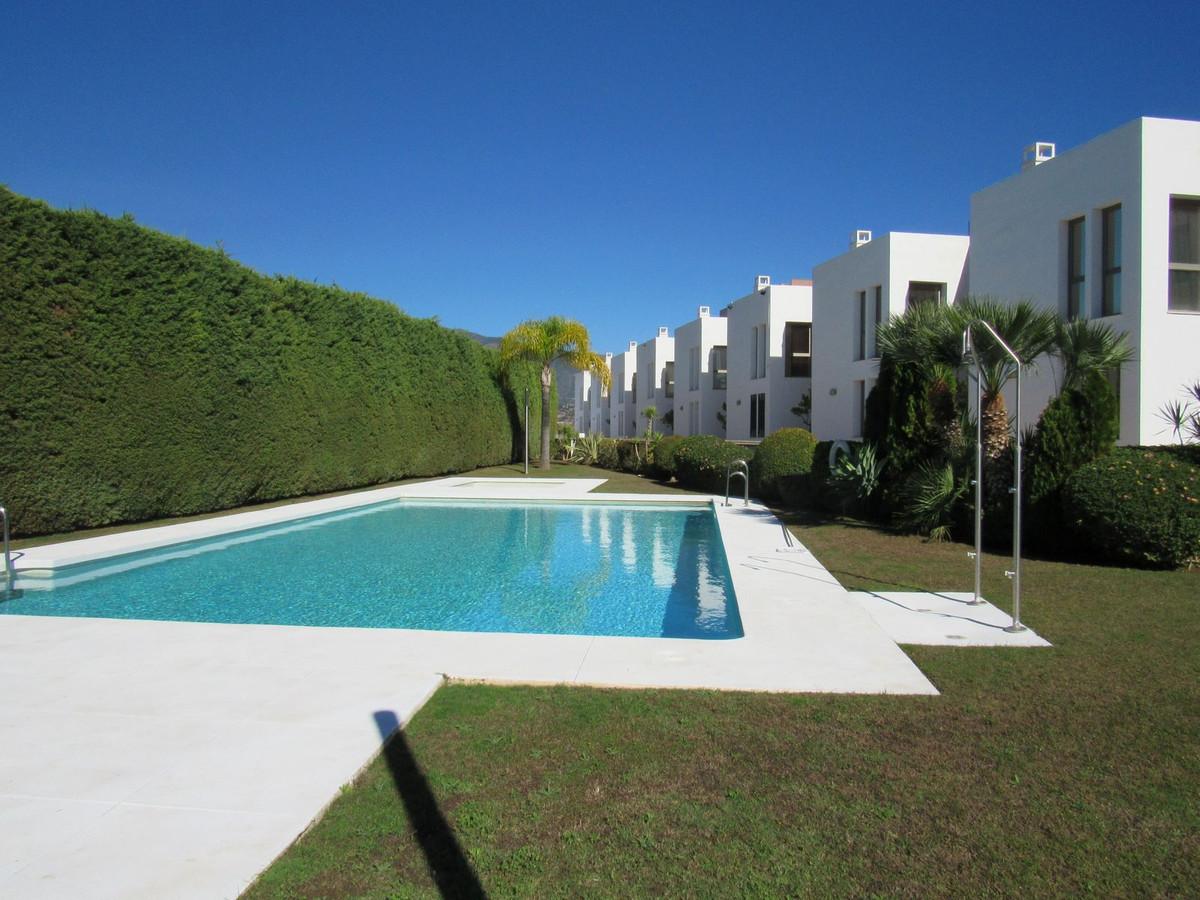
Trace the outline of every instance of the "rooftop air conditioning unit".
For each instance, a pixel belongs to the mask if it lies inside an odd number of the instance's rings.
[[[858,229],[853,232],[850,244],[851,249],[857,248],[872,241],[872,234],[871,230],[863,229]]]
[[[706,318],[710,316],[710,306],[698,306],[698,318]]]
[[[1039,141],[1024,148],[1022,156],[1022,171],[1039,165],[1054,158],[1056,154],[1056,145],[1051,142],[1043,142]]]
[[[756,278],[755,290],[759,293],[765,293],[771,284],[770,275],[758,275]]]

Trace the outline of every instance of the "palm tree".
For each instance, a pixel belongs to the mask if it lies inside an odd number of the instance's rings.
[[[1133,350],[1126,343],[1126,334],[1116,332],[1106,324],[1084,319],[1076,319],[1065,322],[1060,322],[1056,332],[1054,353],[1062,363],[1063,375],[1060,390],[1065,392],[1079,387],[1090,374],[1095,373],[1106,376],[1133,358]]]
[[[1026,300],[1010,305],[988,297],[966,299],[953,307],[960,324],[959,334],[967,326],[987,322],[1021,360],[1023,370],[1036,370],[1037,359],[1054,350],[1060,319],[1054,311],[1036,307],[1032,302]],[[1002,388],[1016,375],[1016,365],[985,329],[978,327],[972,329],[975,352],[979,357],[982,385],[982,442],[985,455],[990,459],[998,459],[1009,445],[1009,420]]]
[[[924,374],[929,384],[929,401],[948,445],[952,446],[961,427],[952,400],[962,360],[962,337],[966,327],[987,321],[1022,360],[1024,370],[1035,368],[1037,359],[1055,349],[1059,318],[1053,311],[1040,309],[1027,300],[1010,305],[988,297],[964,299],[953,306],[920,304],[882,327],[876,339],[881,352],[899,366],[913,366]],[[987,457],[998,458],[1009,444],[1009,421],[1002,388],[1015,376],[1015,364],[984,328],[974,327],[972,333],[981,365],[982,387],[983,445]]]
[[[552,364],[560,358],[576,369],[591,372],[607,388],[610,384],[610,374],[603,357],[591,350],[589,334],[585,326],[576,321],[553,315],[547,319],[522,322],[504,335],[500,344],[500,363],[503,370],[510,373],[519,362],[531,362],[541,366],[541,446],[539,466],[544,469],[550,469],[550,453],[552,414],[550,399],[552,380]]]

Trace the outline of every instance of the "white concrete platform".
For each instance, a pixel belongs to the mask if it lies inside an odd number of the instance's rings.
[[[804,548],[793,544],[770,511],[686,495],[590,495],[573,479],[556,486],[536,480],[458,478],[408,485],[273,509],[38,548],[22,555],[20,569],[43,569],[402,497],[714,504],[746,636],[732,641],[477,633],[0,616],[0,676],[7,696],[0,713],[0,851],[0,897],[233,897],[301,832],[380,746],[374,713],[388,710],[406,722],[445,677],[489,682],[741,690],[937,694],[934,687],[873,619]]]
[[[1048,647],[1052,645],[1030,629],[1014,633],[1003,630],[1012,624],[1011,615],[988,602],[977,605],[970,603],[975,598],[971,592],[910,592],[848,592],[849,599],[865,611],[880,628],[899,644],[945,646],[996,647]]]

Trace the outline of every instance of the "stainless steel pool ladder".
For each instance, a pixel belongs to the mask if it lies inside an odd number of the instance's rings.
[[[5,600],[11,596],[15,581],[15,574],[11,558],[10,539],[9,520],[6,508],[0,505],[0,520],[2,520],[3,536],[4,576],[4,587],[2,596]]]
[[[727,465],[725,497],[724,506],[730,506],[729,502],[731,479],[734,475],[742,478],[744,483],[744,505],[749,506],[749,469],[747,461],[743,459],[737,459],[732,461]]]

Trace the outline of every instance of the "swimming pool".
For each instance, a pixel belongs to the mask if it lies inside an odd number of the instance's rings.
[[[743,631],[725,554],[712,506],[661,506],[595,503],[475,502],[399,500],[52,570],[51,578],[22,573],[19,596],[0,604],[0,614],[435,630],[722,639],[742,637]]]

